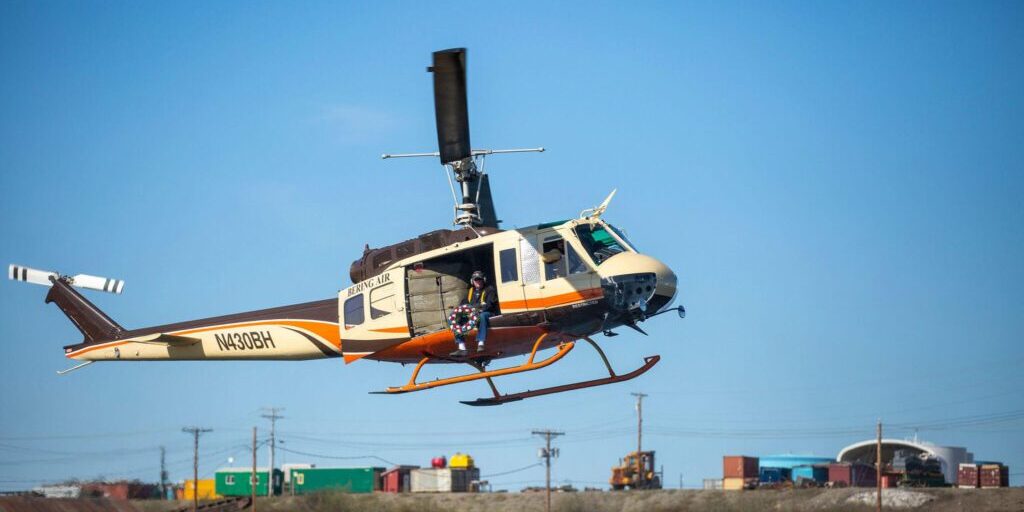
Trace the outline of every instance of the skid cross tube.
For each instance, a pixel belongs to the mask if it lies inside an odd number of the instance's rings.
[[[559,346],[557,352],[548,358],[534,363],[536,354],[547,335],[547,332],[538,337],[526,362],[520,365],[494,370],[485,370],[482,365],[471,360],[465,361],[478,370],[478,373],[440,379],[417,384],[416,380],[423,366],[432,359],[442,359],[436,357],[428,356],[423,358],[417,365],[408,383],[402,386],[388,388],[378,394],[396,394],[419,391],[447,385],[483,379],[486,379],[497,396],[497,391],[490,378],[495,377],[531,371],[543,368],[561,359],[573,349],[574,342],[565,343]]]

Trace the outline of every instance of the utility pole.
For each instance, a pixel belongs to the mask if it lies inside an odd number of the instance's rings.
[[[882,457],[882,423],[880,418],[877,424],[876,460],[876,469],[877,491],[876,508],[877,512],[881,512],[882,508]]]
[[[257,494],[256,490],[257,468],[257,427],[253,426],[252,449],[252,461],[251,484],[251,512],[256,512],[256,500]]]
[[[161,500],[167,500],[167,491],[168,473],[166,469],[165,457],[166,451],[164,446],[160,446],[160,484]]]
[[[194,441],[193,486],[193,504],[192,508],[193,512],[197,511],[198,505],[198,458],[199,436],[203,433],[211,432],[213,429],[191,426],[193,427],[184,427],[182,431],[193,435]]]
[[[551,463],[551,458],[558,456],[557,448],[553,451],[551,447],[551,442],[553,438],[564,435],[564,432],[558,432],[548,429],[544,430],[536,430],[531,433],[534,435],[544,436],[546,444],[542,454],[545,459],[546,471],[546,512],[550,512],[551,508],[551,489],[550,485]]]
[[[643,458],[641,454],[642,448],[642,400],[648,395],[643,393],[635,392],[630,394],[636,397],[636,408],[638,416],[637,445],[637,452],[636,456],[637,466],[637,476],[640,482],[646,483],[646,475],[643,469]]]
[[[273,496],[274,480],[274,468],[275,446],[276,442],[275,435],[276,420],[285,418],[277,413],[284,410],[284,408],[273,407],[264,408],[268,413],[261,416],[271,420],[271,426],[269,442],[270,442],[270,466],[268,472],[268,487],[267,496]]]

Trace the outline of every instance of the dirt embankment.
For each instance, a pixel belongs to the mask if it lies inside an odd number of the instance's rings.
[[[720,491],[676,491],[556,493],[552,498],[552,511],[557,512],[753,512],[769,511],[818,512],[868,512],[874,510],[874,491],[861,489],[805,489],[801,490],[728,492]],[[337,493],[325,493],[311,496],[263,499],[258,502],[259,512],[438,512],[443,511],[466,512],[542,512],[544,508],[544,493],[450,494],[392,494],[352,495]],[[986,490],[928,489],[909,491],[887,489],[883,497],[886,510],[933,512],[1024,512],[1024,488]],[[0,512],[35,512],[97,510],[83,503],[81,509],[70,504],[73,500],[30,500],[20,498],[17,504],[0,497]],[[175,507],[175,502],[132,502],[137,512],[164,512]]]

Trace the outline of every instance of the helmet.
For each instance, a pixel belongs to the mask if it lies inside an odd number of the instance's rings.
[[[485,282],[487,281],[486,275],[484,272],[477,270],[478,271],[474,271],[471,277],[471,281],[477,280],[477,279],[481,280]]]

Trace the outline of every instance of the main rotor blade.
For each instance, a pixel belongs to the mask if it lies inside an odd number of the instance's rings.
[[[427,70],[433,72],[435,109],[437,125],[438,145],[442,164],[458,161],[471,156],[466,89],[466,48],[456,48],[433,52],[433,66]]]

